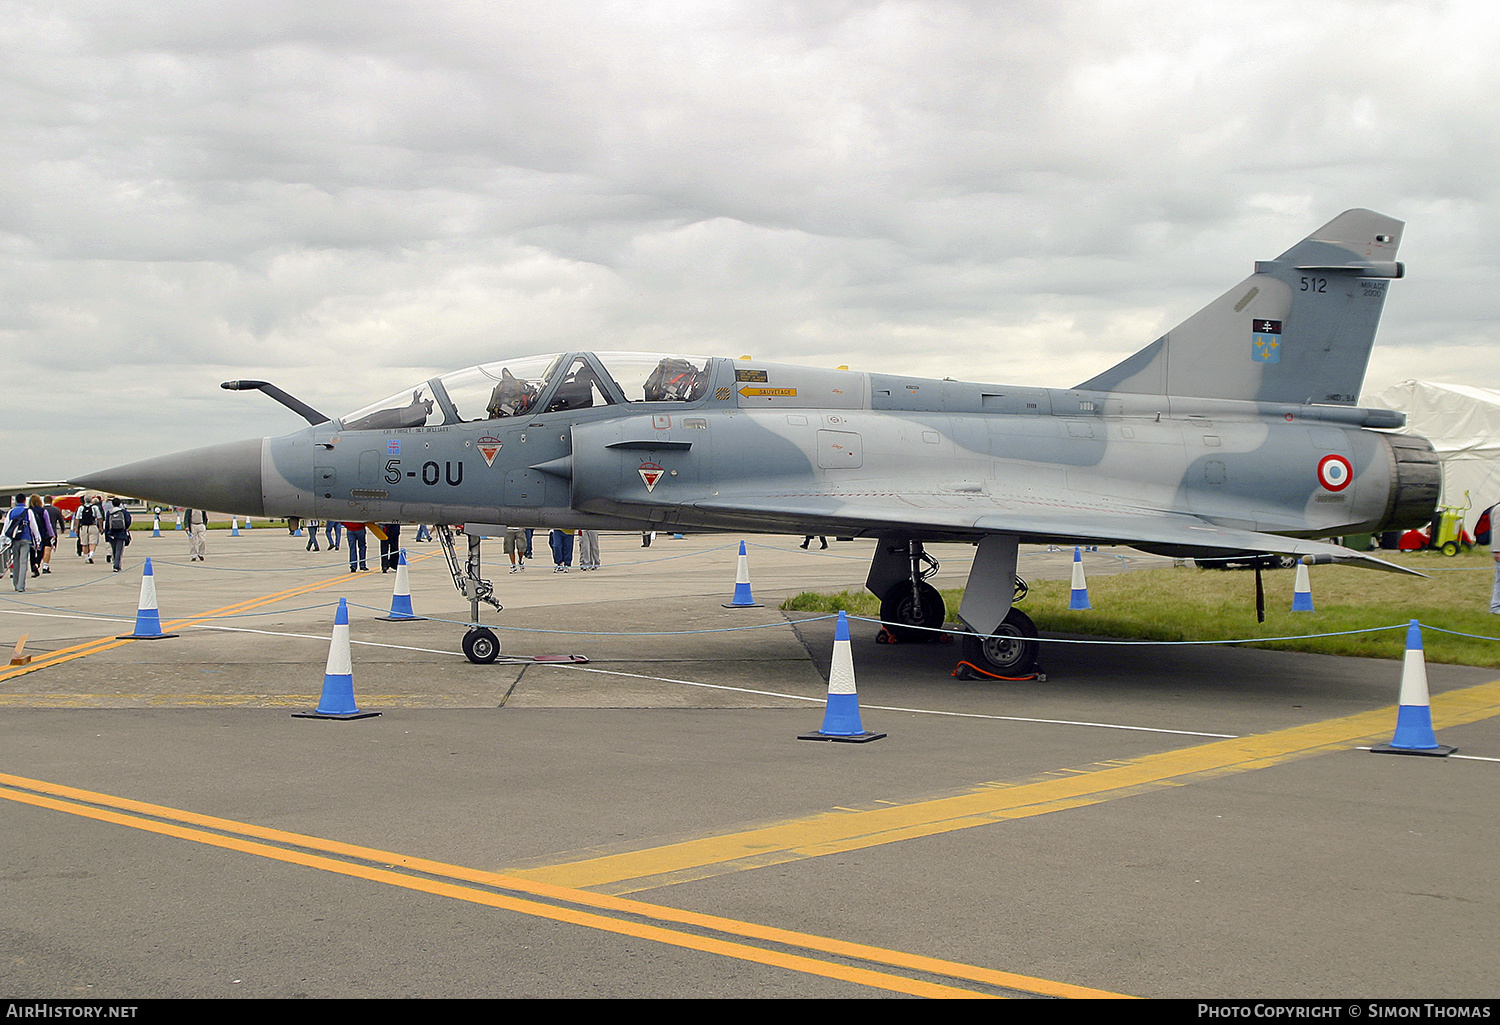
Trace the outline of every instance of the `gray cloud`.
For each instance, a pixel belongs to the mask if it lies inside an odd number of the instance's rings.
[[[1477,3],[1007,4],[947,2],[575,3],[153,3],[9,0],[0,23],[0,385],[9,417],[0,478],[56,477],[193,444],[296,427],[264,399],[218,392],[219,379],[265,375],[328,412],[344,411],[403,386],[414,375],[497,357],[573,346],[679,349],[1058,386],[1072,385],[1133,351],[1343,208],[1366,205],[1409,221],[1403,252],[1412,274],[1392,290],[1369,390],[1415,375],[1500,386],[1494,347],[1496,138],[1485,117],[1499,86],[1500,15]]]

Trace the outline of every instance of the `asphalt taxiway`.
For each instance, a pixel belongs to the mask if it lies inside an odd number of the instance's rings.
[[[234,538],[214,531],[206,564],[188,564],[181,537],[137,538],[119,575],[65,555],[23,595],[0,594],[0,645],[26,634],[30,665],[0,669],[0,989],[13,996],[74,998],[215,997],[1094,995],[1189,997],[1493,997],[1499,948],[1500,685],[1493,670],[1428,665],[1436,729],[1465,758],[1386,757],[1360,749],[1391,738],[1399,664],[1223,647],[1046,646],[1046,684],[967,683],[953,678],[951,645],[876,645],[873,626],[855,623],[853,648],[863,720],[887,738],[861,745],[797,741],[821,723],[833,621],[777,610],[788,593],[859,588],[868,562],[868,541],[802,551],[794,538],[747,538],[757,609],[729,609],[738,538],[604,535],[604,569],[555,575],[544,558],[511,575],[495,542],[484,553],[505,611],[483,615],[511,656],[583,654],[590,662],[469,664],[457,650],[467,612],[434,545],[409,545],[415,623],[387,623],[392,577],[349,573],[342,552],[309,553],[283,530],[261,528]],[[356,699],[381,717],[340,723],[292,717],[318,702],[336,600],[349,599]],[[142,555],[152,555],[161,617],[177,639],[116,643],[134,625]],[[1069,554],[1025,551],[1023,575],[1067,577]],[[962,583],[969,550],[939,545],[943,585]],[[1100,553],[1090,574],[1137,566]]]

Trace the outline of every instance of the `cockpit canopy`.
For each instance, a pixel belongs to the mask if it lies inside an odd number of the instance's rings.
[[[577,352],[528,357],[485,364],[447,373],[340,418],[343,430],[375,430],[444,425],[632,402],[691,402],[703,397],[708,387],[710,360],[706,357],[623,352]]]

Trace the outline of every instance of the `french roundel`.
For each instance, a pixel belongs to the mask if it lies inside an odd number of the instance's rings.
[[[1349,461],[1341,455],[1331,454],[1322,458],[1318,463],[1317,472],[1320,484],[1328,491],[1337,492],[1344,490],[1349,484],[1352,478],[1352,467]]]

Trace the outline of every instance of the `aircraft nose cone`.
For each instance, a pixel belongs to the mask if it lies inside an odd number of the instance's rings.
[[[75,478],[69,483],[96,491],[173,505],[241,515],[265,515],[262,481],[263,439],[247,439],[144,460]]]

